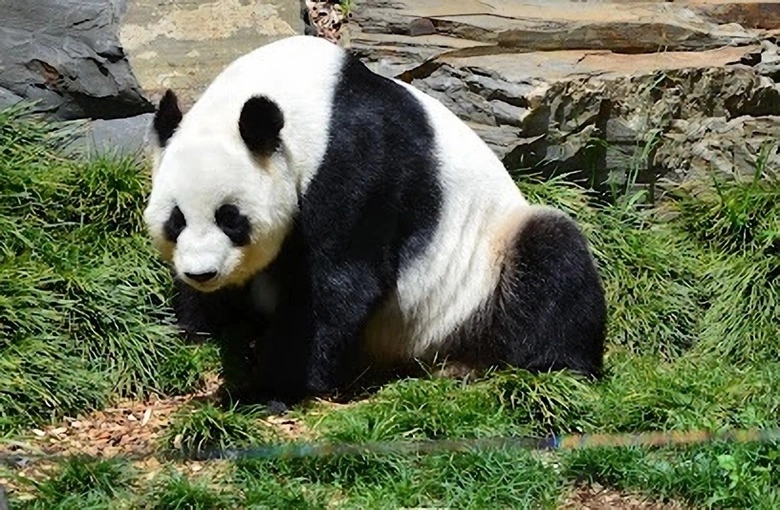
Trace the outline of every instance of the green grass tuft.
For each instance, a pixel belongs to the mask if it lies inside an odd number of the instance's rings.
[[[673,498],[692,505],[721,508],[742,508],[769,509],[776,508],[780,502],[780,479],[776,467],[780,459],[780,445],[774,443],[755,445],[735,445],[720,443],[682,448],[667,448],[652,450],[633,448],[608,449],[604,448],[581,450],[564,457],[564,475],[573,479],[595,482],[625,490],[641,490],[656,497]]]
[[[670,192],[675,199],[673,205],[679,216],[680,223],[690,235],[711,248],[731,254],[758,253],[770,254],[780,257],[780,188],[777,184],[778,175],[762,171],[758,166],[753,179],[726,183],[722,182],[713,174],[711,186],[706,183],[697,183],[671,188]]]
[[[535,376],[523,371],[502,371],[471,382],[449,379],[406,380],[388,385],[370,400],[339,410],[303,416],[325,437],[334,441],[361,441],[485,437],[506,434],[541,435],[555,431],[578,431],[592,426],[588,412],[595,399],[592,388],[581,380],[565,373],[554,373]]]
[[[57,508],[110,508],[110,500],[129,488],[132,479],[133,473],[129,466],[120,460],[95,460],[76,457],[65,460],[59,467],[56,474],[42,482],[32,482],[36,490],[36,498],[24,503],[27,508],[44,508],[48,509]]]
[[[236,508],[237,499],[235,495],[229,491],[210,485],[204,480],[191,480],[177,473],[162,479],[153,490],[141,507],[153,510],[208,510]]]
[[[0,391],[0,431],[56,419],[105,405],[114,395],[142,396],[151,392],[188,392],[200,386],[207,361],[195,348],[185,346],[171,326],[172,314],[167,306],[169,278],[145,238],[141,218],[148,180],[140,164],[130,159],[85,159],[73,155],[65,157],[61,149],[74,133],[75,126],[42,123],[23,108],[0,111],[0,154],[4,161],[0,174]]]
[[[365,455],[344,457],[283,459],[271,461],[244,461],[238,463],[237,483],[249,488],[246,500],[262,508],[278,507],[279,502],[288,502],[306,508],[321,508],[330,502],[338,502],[352,508],[391,508],[430,507],[483,508],[490,505],[506,508],[553,508],[561,493],[563,479],[549,466],[526,452],[508,451],[492,451],[406,457]]]
[[[162,438],[161,450],[168,453],[182,453],[187,455],[203,453],[211,449],[247,446],[272,439],[273,430],[260,424],[260,417],[266,412],[262,407],[244,407],[239,410],[235,408],[221,409],[210,403],[205,404],[182,407],[172,418],[172,423],[166,430]]]

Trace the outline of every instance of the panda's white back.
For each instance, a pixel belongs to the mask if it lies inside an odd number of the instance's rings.
[[[528,204],[500,161],[478,135],[436,99],[405,83],[395,80],[417,98],[424,107],[435,130],[441,184],[444,190],[442,220],[424,255],[404,270],[399,278],[397,292],[369,326],[368,334],[369,348],[381,359],[391,353],[400,358],[427,358],[446,346],[442,345],[459,326],[474,318],[475,311],[495,292],[504,256],[528,209]]]

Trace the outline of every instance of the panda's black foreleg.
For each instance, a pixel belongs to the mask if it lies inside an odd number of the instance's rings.
[[[251,382],[254,403],[268,403],[281,402],[287,405],[293,405],[306,396],[305,387],[306,374],[305,364],[310,327],[309,313],[305,304],[298,300],[287,300],[277,308],[272,325],[267,336],[256,345],[255,356],[256,363]]]
[[[287,252],[288,257],[280,267],[282,293],[276,309],[269,334],[264,342],[258,344],[256,359],[258,364],[253,381],[253,392],[256,403],[280,401],[288,405],[294,404],[306,397],[331,395],[350,382],[357,374],[355,359],[359,349],[360,334],[370,314],[383,294],[380,277],[367,265],[354,263],[336,263],[321,253],[312,257],[313,263],[304,265],[292,250]]]
[[[311,326],[311,340],[306,372],[306,391],[314,395],[324,395],[333,393],[344,387],[357,375],[355,359],[359,350],[359,343],[362,331],[370,315],[383,295],[383,288],[380,277],[366,265],[358,263],[332,264],[313,272],[311,302],[312,317]]]

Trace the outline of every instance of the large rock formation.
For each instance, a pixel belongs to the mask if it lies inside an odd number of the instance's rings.
[[[61,119],[87,118],[110,119],[130,116],[152,111],[152,104],[144,97],[116,34],[118,21],[123,7],[123,0],[80,0],[76,2],[57,0],[38,0],[34,1],[0,0],[0,104],[7,105],[22,99],[39,102],[39,109],[50,113]]]
[[[680,178],[714,169],[728,173],[754,171],[758,158],[767,158],[767,164],[780,167],[776,143],[780,138],[780,53],[776,44],[780,31],[780,3],[740,1],[644,2],[551,2],[544,0],[361,0],[355,8],[346,43],[373,69],[388,76],[398,77],[439,98],[483,136],[510,169],[531,169],[545,173],[576,172],[598,185],[630,179],[651,184],[660,175]]]

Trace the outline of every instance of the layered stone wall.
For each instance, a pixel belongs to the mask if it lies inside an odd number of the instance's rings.
[[[317,22],[341,33],[340,41],[377,72],[405,80],[440,99],[482,136],[510,169],[545,173],[574,172],[597,184],[634,180],[648,184],[663,176],[684,179],[691,175],[716,171],[728,174],[752,173],[760,159],[768,168],[780,168],[780,2],[740,0],[643,1],[485,0],[352,0],[348,24],[332,23],[326,13]],[[38,0],[33,2],[0,0],[0,107],[25,99],[38,100],[40,109],[62,119],[91,118],[94,145],[135,149],[141,145],[154,103],[165,88],[175,88],[187,106],[225,65],[245,52],[272,40],[305,31],[301,15],[307,9],[327,9],[332,2],[303,0]]]
[[[377,72],[405,80],[439,98],[478,131],[509,168],[547,173],[575,172],[599,185],[635,178],[648,184],[663,175],[680,179],[705,172],[753,173],[758,160],[780,169],[780,50],[780,1],[701,0],[688,2],[503,0],[361,0],[355,9],[345,43]]]

